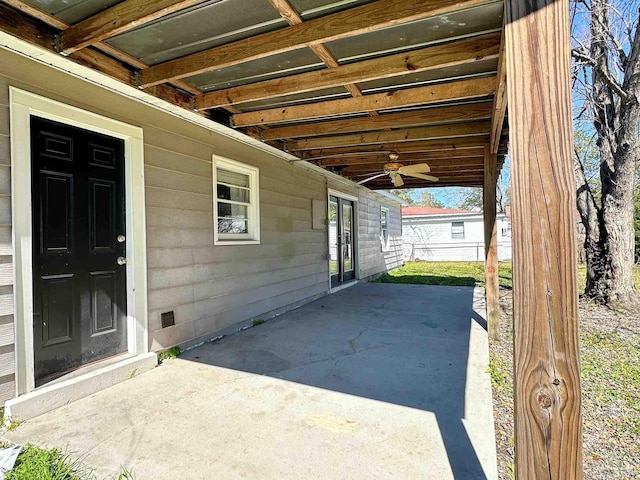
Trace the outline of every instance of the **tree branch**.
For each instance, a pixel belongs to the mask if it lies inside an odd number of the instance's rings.
[[[590,65],[602,80],[606,83],[608,87],[620,97],[622,101],[626,103],[629,97],[622,87],[609,73],[602,68],[596,60],[578,49],[572,49],[572,57]]]

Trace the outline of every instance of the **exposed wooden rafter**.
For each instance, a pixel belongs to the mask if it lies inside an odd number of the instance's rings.
[[[324,135],[376,130],[388,128],[402,128],[423,125],[431,125],[487,119],[491,118],[491,102],[479,102],[477,103],[432,108],[387,114],[375,117],[343,119],[299,125],[294,125],[274,128],[264,132],[264,140],[273,140]]]
[[[69,54],[86,47],[154,20],[189,7],[201,2],[203,0],[126,0],[67,28],[62,37],[62,53]]]
[[[288,0],[268,0],[271,4],[287,22],[290,26],[301,24],[304,20],[290,3]],[[328,68],[335,68],[339,66],[339,63],[327,47],[320,43],[309,45],[309,47],[323,62]],[[359,97],[363,95],[359,87],[354,84],[347,84],[343,86],[350,92],[353,97]],[[377,112],[371,110],[370,114],[376,116]]]
[[[430,126],[380,132],[359,133],[339,136],[316,137],[288,142],[287,149],[292,152],[316,149],[379,144],[397,142],[402,142],[426,140],[434,140],[460,138],[476,136],[486,136],[490,134],[491,125],[489,121],[478,121],[476,122]]]
[[[334,68],[300,74],[207,93],[196,97],[196,109],[205,109],[272,98],[280,96],[302,93],[340,86],[408,74],[472,63],[480,60],[498,58],[501,34],[494,33],[429,47],[417,50],[344,65]]]
[[[2,0],[6,3],[0,3],[0,29],[16,37],[54,52],[54,45],[55,35],[60,29],[60,21],[47,19],[48,14],[26,4],[12,0]],[[135,86],[134,70],[121,62],[94,49],[84,49],[69,56],[70,59],[78,63],[106,74],[128,85]],[[159,85],[148,91],[152,95],[184,108],[190,108],[191,102],[191,96],[179,89],[168,85]],[[12,6],[7,6],[10,1]]]
[[[447,160],[469,158],[479,158],[482,156],[483,146],[465,150],[429,150],[421,152],[411,152],[406,155],[400,155],[399,162],[411,162],[415,163],[428,162],[434,160]],[[389,158],[388,154],[383,154],[373,155],[368,156],[336,157],[317,159],[316,162],[323,167],[327,167],[343,165],[367,165],[377,163],[389,163]]]
[[[458,10],[488,3],[489,0],[378,0],[378,1],[314,19],[303,23],[244,39],[156,65],[142,71],[141,84],[146,87],[169,81],[250,61],[312,45],[322,43],[372,31],[391,26],[453,12]]]
[[[494,108],[492,120],[492,128],[490,144],[490,153],[495,155],[498,151],[502,134],[502,129],[506,113],[507,105],[507,75],[505,62],[504,39],[503,39],[500,50],[500,54],[498,63],[497,80],[497,86],[494,98]]]
[[[486,77],[399,90],[346,99],[335,100],[245,113],[240,113],[233,116],[233,124],[238,127],[283,122],[307,120],[323,117],[345,115],[364,112],[416,106],[448,101],[465,100],[492,95],[495,90],[495,77]]]

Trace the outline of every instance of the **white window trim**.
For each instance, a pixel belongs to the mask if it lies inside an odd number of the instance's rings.
[[[212,162],[213,202],[213,221],[214,245],[251,245],[260,244],[260,214],[259,191],[259,168],[224,157],[217,155],[213,155]],[[218,232],[217,185],[217,168],[222,168],[249,176],[250,205],[249,210],[249,218],[247,223],[249,233],[245,234],[221,234]]]
[[[382,222],[380,219],[380,238],[382,250],[384,252],[390,251],[390,237],[391,239],[390,230],[390,209],[387,207],[381,206],[381,218],[383,213],[386,213],[386,220],[387,238],[385,242],[382,226]]]
[[[146,231],[144,185],[144,166],[143,133],[142,129],[21,90],[10,86],[12,211],[13,225],[15,318],[16,394],[20,395],[35,390],[34,366],[33,319],[31,174],[30,117],[36,116],[125,140],[125,152],[126,231],[127,323],[128,353],[135,355],[148,353],[147,280],[146,255]]]

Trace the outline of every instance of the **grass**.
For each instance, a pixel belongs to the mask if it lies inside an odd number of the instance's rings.
[[[379,283],[414,284],[460,286],[484,286],[484,264],[479,262],[411,262],[393,271],[384,274],[374,281]],[[512,289],[512,262],[499,262],[499,283],[502,288]],[[578,281],[579,291],[583,291],[586,279],[586,265],[578,265]],[[635,266],[634,275],[636,287],[640,290],[640,266]]]
[[[63,453],[57,448],[45,449],[27,443],[20,453],[12,470],[6,473],[4,479],[9,480],[98,480],[93,470],[83,464],[83,458],[75,458],[71,454]],[[108,477],[112,480],[135,480],[132,472],[123,468],[116,476]],[[4,448],[12,446],[3,443]]]

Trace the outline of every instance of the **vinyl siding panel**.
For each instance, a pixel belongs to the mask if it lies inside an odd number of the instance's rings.
[[[10,138],[8,82],[0,75],[0,402],[15,396],[15,375],[14,345],[15,339],[13,317],[14,310],[13,285],[13,253],[11,223],[11,211]]]
[[[361,278],[365,278],[398,265],[394,238],[399,235],[400,206],[394,201],[352,184],[292,165],[282,159],[226,136],[169,115],[25,58],[0,50],[0,161],[0,401],[15,395],[14,366],[9,354],[13,355],[13,254],[11,240],[10,154],[8,88],[14,86],[88,111],[143,128],[144,136],[149,332],[149,348],[157,350],[180,344],[189,345],[214,337],[218,332],[256,317],[278,313],[325,294],[328,289],[328,247],[327,228],[312,229],[312,204],[314,200],[327,203],[327,186],[359,198],[356,220],[360,230],[358,258]],[[212,155],[227,157],[259,168],[261,241],[260,245],[213,245]],[[392,210],[393,250],[381,252],[379,237],[379,208],[382,203]],[[176,326],[161,329],[160,314],[171,309],[175,314]]]

